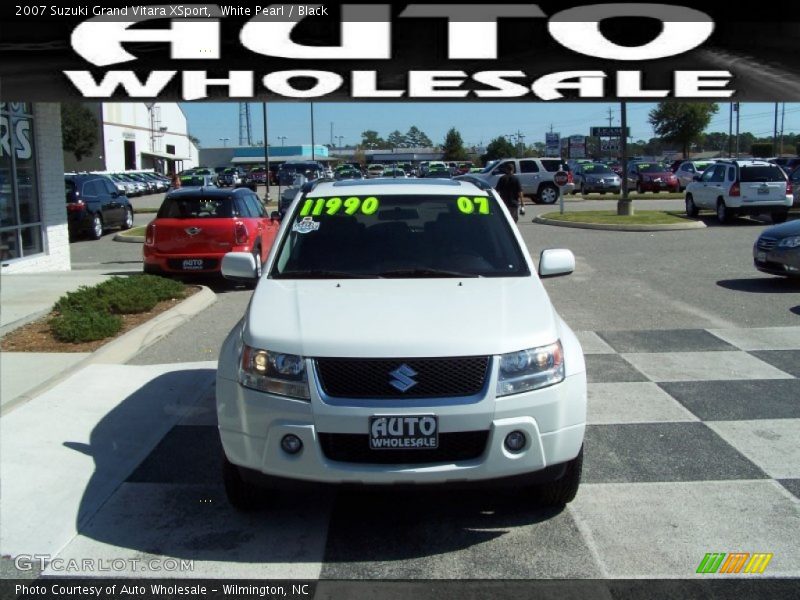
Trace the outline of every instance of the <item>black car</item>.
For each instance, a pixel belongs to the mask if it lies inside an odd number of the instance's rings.
[[[133,209],[127,197],[119,192],[117,186],[109,176],[98,174],[65,175],[65,190],[69,232],[71,237],[84,234],[95,240],[101,237],[105,229],[115,228],[130,229],[133,224]]]
[[[771,274],[787,277],[800,277],[800,220],[794,220],[765,229],[755,243],[753,249],[754,267],[760,271]]]

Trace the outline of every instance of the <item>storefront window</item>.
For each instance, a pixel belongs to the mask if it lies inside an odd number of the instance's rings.
[[[32,108],[29,103],[5,103],[0,103],[0,256],[3,260],[12,259],[43,252],[40,203],[38,194]]]

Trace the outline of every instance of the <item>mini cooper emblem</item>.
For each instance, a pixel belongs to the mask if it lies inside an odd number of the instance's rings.
[[[202,229],[197,227],[190,227],[185,229],[186,233],[192,236],[196,235],[202,231]]]
[[[405,392],[419,383],[412,378],[418,374],[405,363],[393,371],[389,373],[393,378],[389,383],[392,386],[402,392]]]

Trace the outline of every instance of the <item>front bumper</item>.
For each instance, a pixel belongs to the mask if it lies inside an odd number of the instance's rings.
[[[661,182],[647,181],[643,181],[639,184],[644,192],[660,192],[664,191],[669,192],[678,192],[680,188],[680,184],[677,181],[672,183],[663,181]]]
[[[378,485],[459,483],[499,479],[535,473],[568,462],[577,456],[583,443],[586,415],[586,372],[571,375],[559,384],[542,389],[495,399],[497,369],[493,368],[483,393],[477,397],[444,399],[429,402],[401,400],[351,401],[339,399],[323,399],[312,368],[309,372],[310,401],[296,400],[248,389],[218,373],[216,388],[219,429],[224,451],[231,463],[272,477],[318,482]],[[471,460],[407,464],[387,464],[340,462],[327,456],[320,441],[320,434],[368,434],[369,417],[379,415],[438,415],[440,434],[482,431],[489,433],[481,455]],[[504,439],[511,431],[522,431],[528,440],[522,452],[513,453],[504,448]],[[303,441],[303,451],[290,456],[280,448],[281,439],[291,432]],[[224,347],[220,361],[232,359]]]
[[[753,248],[753,255],[754,265],[757,270],[774,275],[792,277],[800,277],[800,247],[794,248],[777,248],[767,251],[759,250],[756,243]]]
[[[620,193],[621,185],[620,183],[609,183],[589,182],[585,182],[581,185],[585,193],[613,193],[617,194]]]

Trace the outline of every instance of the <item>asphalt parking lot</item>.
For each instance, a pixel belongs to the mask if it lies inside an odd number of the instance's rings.
[[[583,484],[576,500],[563,511],[542,511],[521,493],[375,492],[327,492],[285,495],[255,514],[237,515],[226,502],[220,479],[220,451],[213,404],[214,361],[223,338],[244,312],[251,292],[214,284],[218,302],[124,365],[94,365],[86,376],[118,383],[90,394],[96,419],[87,431],[75,425],[57,444],[73,444],[85,470],[94,468],[89,485],[74,491],[76,514],[47,515],[19,547],[28,550],[54,549],[60,558],[173,558],[194,560],[191,572],[123,570],[114,574],[176,577],[443,578],[690,578],[706,552],[773,552],[767,575],[800,576],[800,453],[796,443],[800,430],[800,283],[761,274],[752,267],[751,244],[768,224],[745,218],[721,228],[709,214],[705,230],[641,233],[568,229],[530,223],[533,215],[554,209],[535,205],[518,225],[532,255],[553,247],[571,248],[578,259],[574,275],[544,282],[555,307],[582,340],[589,370],[589,421]],[[140,269],[139,245],[114,242],[110,233],[98,242],[79,241],[72,245],[74,264],[122,272]],[[80,381],[68,380],[41,399],[41,419],[60,398],[87,397]],[[571,203],[568,210],[612,208],[611,200]],[[638,208],[681,208],[682,201],[639,201]],[[37,531],[54,531],[46,541]]]

